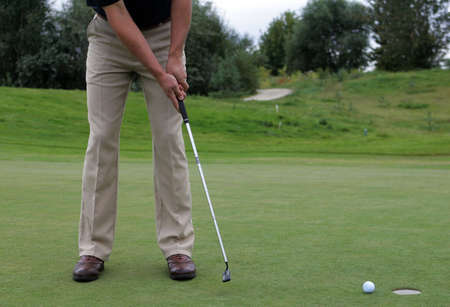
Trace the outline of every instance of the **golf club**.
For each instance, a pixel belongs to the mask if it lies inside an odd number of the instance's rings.
[[[231,280],[231,275],[229,269],[228,261],[217,222],[215,216],[214,210],[212,204],[204,177],[202,169],[195,144],[194,142],[193,135],[191,131],[189,121],[184,103],[184,101],[179,101],[179,109],[186,127],[189,136],[193,151],[197,166],[202,180],[203,188],[205,192],[212,216],[219,241],[224,260],[226,265],[226,269],[223,274],[222,281],[227,282]]]

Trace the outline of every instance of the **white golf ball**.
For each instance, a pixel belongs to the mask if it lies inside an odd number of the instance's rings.
[[[362,287],[364,293],[373,293],[375,290],[375,285],[374,283],[370,281],[366,281],[366,283],[365,281]]]

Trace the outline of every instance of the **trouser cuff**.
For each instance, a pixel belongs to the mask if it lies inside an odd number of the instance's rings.
[[[97,253],[86,251],[82,252],[81,251],[79,255],[80,257],[83,256],[93,256],[99,259],[100,259],[105,262],[106,261],[108,260],[109,256],[103,255],[101,255]]]
[[[192,258],[192,252],[187,250],[172,250],[166,253],[164,253],[164,255],[166,259],[171,256],[173,255],[180,254],[186,255]]]

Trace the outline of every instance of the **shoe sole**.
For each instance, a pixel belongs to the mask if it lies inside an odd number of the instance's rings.
[[[89,282],[94,281],[98,279],[98,275],[89,275],[91,276],[79,275],[73,274],[73,280],[77,282]]]
[[[99,277],[100,273],[104,271],[104,267],[101,267],[99,271],[99,274],[95,275],[78,275],[73,273],[73,280],[77,282],[89,282],[97,280]]]
[[[171,274],[170,277],[173,280],[188,280],[192,279],[196,277],[196,273],[195,272],[193,273],[175,274]]]

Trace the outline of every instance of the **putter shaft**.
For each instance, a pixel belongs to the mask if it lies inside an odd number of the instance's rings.
[[[211,200],[207,186],[204,176],[201,164],[199,159],[198,154],[193,137],[189,122],[185,122],[186,126],[191,143],[195,158],[201,178],[202,183],[204,191],[206,195],[209,206],[214,223],[214,224],[217,234],[225,263],[226,263],[228,267],[228,261],[227,257],[222,240],[220,232],[215,215]]]
[[[185,107],[184,102],[179,100],[179,105],[180,111],[188,133],[193,151],[197,166],[200,174],[203,187],[209,206],[218,238],[221,249],[226,266],[226,270],[223,276],[223,282],[231,281],[228,260],[222,240],[220,232],[209,193],[200,162],[197,150],[195,144],[189,121]]]

